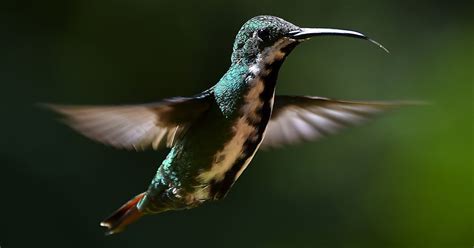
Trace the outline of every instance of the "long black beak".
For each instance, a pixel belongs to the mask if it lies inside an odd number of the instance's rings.
[[[357,38],[367,40],[376,45],[382,49],[386,52],[389,53],[387,49],[379,43],[363,34],[355,31],[327,28],[301,28],[301,29],[289,32],[288,37],[298,40],[304,40],[316,36],[326,36],[330,35],[337,36],[343,36]]]

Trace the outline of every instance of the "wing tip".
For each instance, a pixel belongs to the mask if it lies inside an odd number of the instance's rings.
[[[53,110],[55,109],[57,105],[55,104],[50,103],[38,102],[39,103],[34,103],[34,106],[41,109],[49,110]]]
[[[79,107],[79,106],[69,105],[56,104],[52,103],[37,103],[34,105],[41,109],[43,109],[57,113],[63,115],[70,115],[72,110],[75,108],[79,108]],[[85,106],[80,106],[80,107],[83,107]]]

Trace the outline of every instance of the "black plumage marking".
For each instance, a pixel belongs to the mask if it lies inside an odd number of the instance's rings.
[[[273,63],[264,65],[265,70],[270,71],[267,75],[260,78],[264,85],[264,89],[259,95],[259,99],[262,103],[262,106],[256,109],[256,115],[261,117],[258,121],[250,116],[246,116],[246,122],[251,126],[255,127],[256,133],[254,138],[246,140],[243,146],[242,155],[225,174],[224,179],[220,181],[212,181],[210,193],[213,199],[220,199],[224,197],[234,183],[239,172],[245,164],[248,158],[252,155],[263,138],[263,134],[268,123],[271,117],[272,107],[272,101],[279,70],[287,55],[297,44],[293,43],[280,50],[286,55],[279,60],[272,61]],[[259,76],[257,75],[253,75],[252,79]]]
[[[256,115],[262,118],[255,118],[249,115],[245,117],[246,122],[255,128],[256,132],[255,137],[252,138],[245,141],[243,148],[242,154],[232,167],[225,174],[224,179],[218,182],[214,180],[211,183],[210,195],[215,199],[222,199],[227,193],[237,178],[237,175],[244,165],[247,160],[255,151],[263,138],[263,134],[268,123],[271,117],[272,109],[272,101],[279,70],[286,57],[300,42],[293,42],[284,47],[279,50],[285,55],[281,59],[276,60],[271,63],[263,65],[264,69],[270,72],[266,75],[261,77],[264,87],[263,91],[259,94],[259,99],[262,103],[262,105],[256,109]],[[248,79],[252,80],[260,75],[248,75]]]

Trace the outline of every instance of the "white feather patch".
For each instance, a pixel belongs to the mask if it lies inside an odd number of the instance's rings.
[[[248,118],[256,121],[260,121],[262,117],[257,115],[257,110],[262,107],[263,103],[260,98],[260,94],[265,90],[265,86],[261,78],[269,74],[270,70],[266,69],[267,65],[284,58],[285,54],[280,49],[295,41],[290,39],[282,39],[276,43],[271,47],[267,48],[259,54],[254,64],[249,67],[249,70],[254,76],[253,80],[249,80],[248,85],[250,89],[244,97],[245,104],[241,106],[240,111],[242,115],[235,123],[232,127],[232,131],[234,135],[230,141],[225,144],[224,148],[217,152],[214,157],[215,158],[210,170],[201,173],[197,178],[204,184],[214,181],[220,181],[224,179],[226,172],[230,170],[237,160],[244,159],[247,157],[242,167],[236,174],[236,179],[242,174],[254,156],[260,145],[261,141],[257,145],[255,150],[250,154],[243,154],[244,145],[247,140],[256,138],[258,131],[255,127],[247,122]],[[273,108],[273,103],[274,93],[270,103]]]

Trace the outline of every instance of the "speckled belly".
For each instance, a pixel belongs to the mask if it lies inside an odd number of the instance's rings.
[[[210,169],[200,174],[198,178],[204,183],[210,185],[206,189],[210,199],[219,199],[225,196],[233,184],[246,168],[254,156],[263,138],[266,127],[270,118],[273,102],[273,89],[265,100],[261,98],[266,97],[264,83],[260,81],[256,86],[251,89],[245,97],[245,104],[241,105],[240,114],[236,119],[232,127],[233,137],[225,144],[223,148],[216,153],[214,157],[213,163]]]
[[[205,201],[220,199],[226,195],[229,190],[251,161],[263,139],[265,130],[271,115],[274,93],[274,85],[267,87],[264,81],[257,77],[253,79],[253,84],[242,98],[242,104],[236,109],[231,118],[225,117],[217,105],[213,106],[207,116],[190,128],[189,132],[175,146],[160,167],[146,194],[150,199],[148,208],[155,212],[162,208],[170,206],[169,209],[186,208],[194,207]]]

